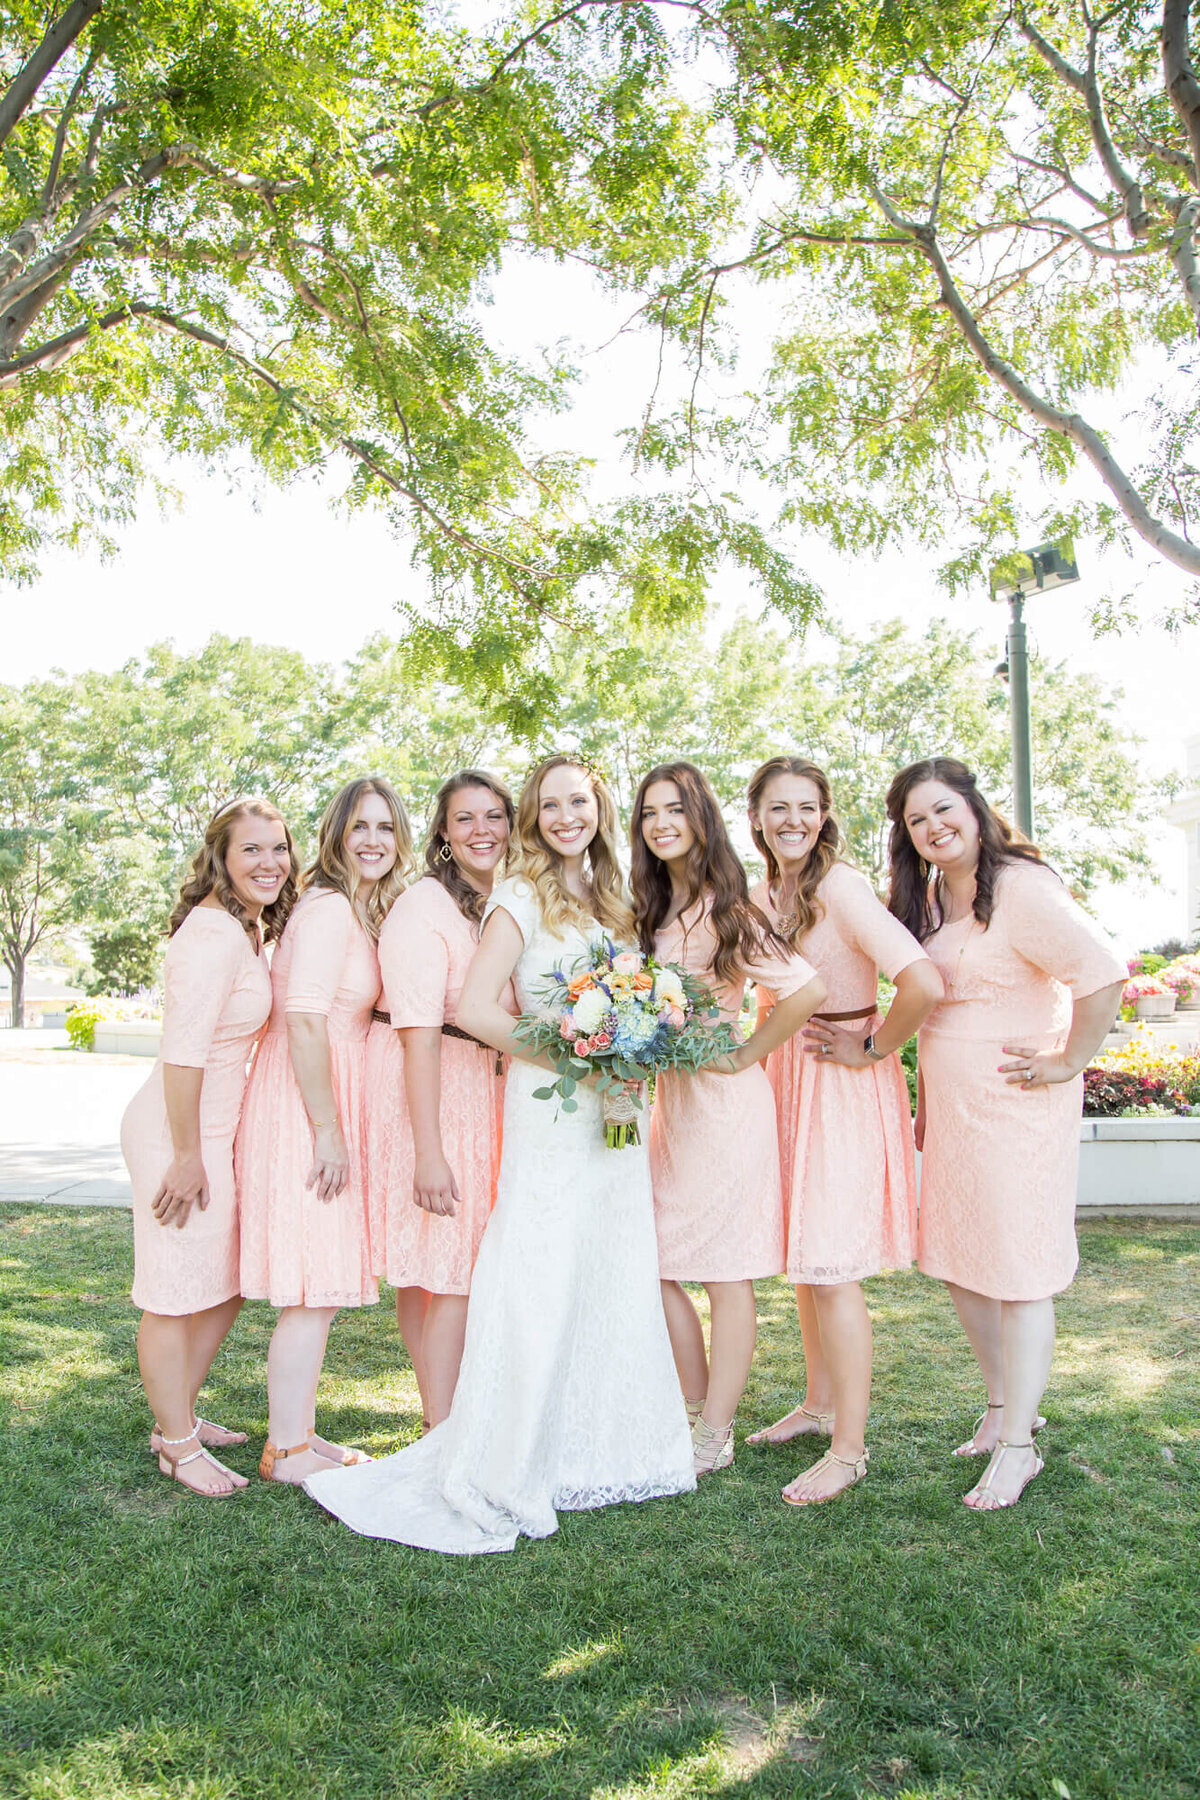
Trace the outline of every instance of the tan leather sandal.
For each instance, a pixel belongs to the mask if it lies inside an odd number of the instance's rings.
[[[314,1451],[308,1437],[302,1443],[286,1448],[278,1447],[268,1440],[264,1447],[258,1468],[258,1473],[265,1481],[275,1481],[274,1471],[277,1462],[304,1452],[311,1452],[317,1456],[321,1453]]]

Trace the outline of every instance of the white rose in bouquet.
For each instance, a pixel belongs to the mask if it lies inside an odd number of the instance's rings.
[[[612,1004],[603,992],[596,988],[587,988],[573,1004],[572,1015],[574,1030],[580,1036],[589,1036],[597,1030]]]

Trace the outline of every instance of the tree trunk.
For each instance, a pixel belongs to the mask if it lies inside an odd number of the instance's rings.
[[[11,978],[11,1024],[14,1029],[21,1029],[24,1025],[25,963],[24,956],[18,956],[13,963],[7,963]]]

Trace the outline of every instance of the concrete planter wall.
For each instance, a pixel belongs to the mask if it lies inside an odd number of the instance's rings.
[[[1081,1121],[1081,1151],[1077,1207],[1080,1212],[1114,1213],[1147,1212],[1200,1217],[1200,1118],[1157,1117],[1126,1119],[1085,1119]]]
[[[95,1027],[93,1048],[96,1053],[123,1054],[156,1057],[159,1052],[162,1028],[161,1021],[154,1020],[100,1021]]]

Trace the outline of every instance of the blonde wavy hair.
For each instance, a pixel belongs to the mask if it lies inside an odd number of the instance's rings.
[[[257,949],[259,928],[237,896],[228,873],[226,858],[230,840],[238,820],[248,814],[278,824],[288,845],[290,866],[288,875],[276,899],[261,911],[260,920],[265,941],[278,940],[298,895],[298,861],[291,833],[277,808],[259,796],[239,796],[220,807],[209,822],[191,868],[180,889],[180,897],[170,916],[167,937],[175,935],[192,910],[211,893],[245,930]]]
[[[510,872],[525,879],[534,888],[547,929],[560,938],[568,926],[585,928],[595,919],[621,943],[632,944],[635,940],[634,919],[627,897],[617,850],[618,819],[614,799],[602,775],[577,756],[555,754],[540,761],[526,778],[517,805],[516,827],[517,845]],[[563,877],[563,858],[542,836],[538,822],[541,784],[549,772],[562,767],[580,770],[597,801],[599,827],[587,848],[589,907],[584,907],[570,891]]]
[[[360,914],[368,934],[376,940],[383,922],[413,872],[412,831],[406,809],[388,780],[374,775],[351,780],[329,801],[319,825],[316,855],[301,877],[301,892],[313,888],[327,888],[341,892],[358,912],[357,899],[361,881],[345,844],[363,798],[372,793],[384,800],[391,814],[397,854],[392,870],[372,886]]]

